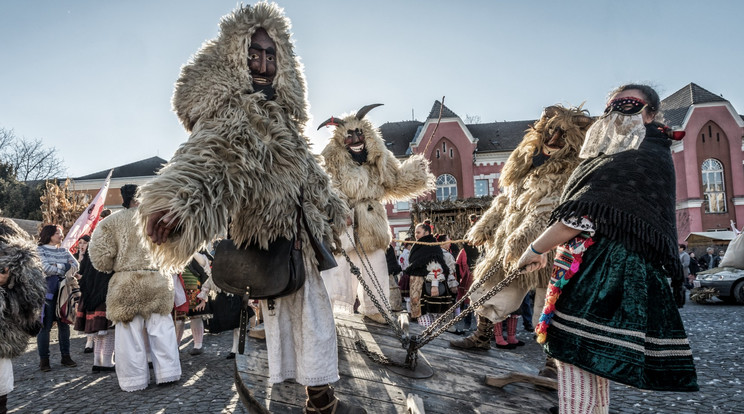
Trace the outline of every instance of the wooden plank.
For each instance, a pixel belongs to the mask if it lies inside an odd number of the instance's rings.
[[[415,394],[422,399],[427,414],[446,414],[474,412],[489,413],[523,413],[526,406],[539,412],[555,405],[557,400],[555,392],[527,383],[514,383],[498,388],[488,387],[484,381],[484,375],[507,375],[515,368],[528,367],[526,374],[537,371],[513,354],[493,351],[476,354],[449,348],[447,334],[432,341],[422,349],[422,359],[428,360],[434,370],[434,377],[421,380],[413,379],[396,374],[371,360],[359,351],[353,341],[360,336],[371,349],[385,353],[402,352],[401,344],[388,326],[362,323],[358,315],[337,316],[339,368],[341,380],[333,385],[339,398],[361,405],[370,413],[403,414],[408,413],[408,394]],[[291,381],[270,385],[268,379],[268,365],[265,341],[248,340],[246,344],[246,354],[236,357],[236,375],[241,383],[239,387],[258,405],[262,404],[269,412],[301,413],[305,400],[304,387]],[[415,323],[409,326],[411,333],[418,334],[424,329]]]
[[[498,376],[491,376],[487,375],[485,381],[487,385],[501,388],[506,385],[516,382],[525,382],[552,389],[557,390],[558,388],[557,380],[540,376],[527,374],[516,372],[511,372],[506,375]]]

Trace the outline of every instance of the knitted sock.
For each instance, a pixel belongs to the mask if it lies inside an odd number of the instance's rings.
[[[85,348],[92,348],[94,345],[94,339],[96,335],[94,334],[87,334],[86,337],[86,341]]]
[[[176,322],[175,320],[175,328],[176,332],[177,344],[180,346],[184,332],[185,326],[185,321],[181,320],[177,320]]]
[[[516,344],[520,341],[516,337],[516,336],[519,315],[511,315],[506,319],[507,331],[507,343],[512,344]]]
[[[508,344],[504,339],[503,334],[502,321],[497,321],[499,322],[494,323],[494,334],[496,343],[503,346]]]
[[[204,329],[203,319],[200,317],[191,319],[190,325],[194,342],[194,348],[199,349],[201,348],[203,343]]]
[[[609,382],[607,379],[597,376],[572,365],[556,361],[558,372],[558,385],[559,407],[560,413],[583,414],[605,414],[609,413]]]

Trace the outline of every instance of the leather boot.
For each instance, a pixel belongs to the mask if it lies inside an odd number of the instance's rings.
[[[0,396],[0,414],[6,414],[7,412],[7,394],[5,395]]]
[[[557,379],[557,367],[554,359],[550,357],[546,357],[545,366],[539,371],[538,375],[548,378]]]
[[[321,386],[306,386],[306,392],[308,397],[304,411],[305,414],[366,414],[366,410],[360,407],[342,401],[335,397],[333,388],[328,384]]]
[[[61,360],[61,364],[64,366],[71,367],[76,367],[77,365],[77,363],[71,359],[70,355],[63,355]]]
[[[46,372],[51,371],[50,362],[49,358],[41,358],[39,367],[42,372]]]
[[[466,349],[489,350],[491,347],[490,343],[493,333],[494,325],[490,320],[482,316],[478,315],[477,318],[477,329],[469,336],[461,339],[451,340],[450,345],[456,348]]]

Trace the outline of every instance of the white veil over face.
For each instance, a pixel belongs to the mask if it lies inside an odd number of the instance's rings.
[[[646,133],[646,128],[644,124],[642,114],[627,115],[616,111],[612,111],[600,117],[587,131],[585,140],[580,152],[579,156],[584,159],[594,157],[602,153],[608,155],[624,151],[638,148],[645,137]]]

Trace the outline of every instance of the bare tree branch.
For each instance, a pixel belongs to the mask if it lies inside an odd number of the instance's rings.
[[[45,148],[40,139],[32,140],[17,137],[12,130],[0,128],[0,160],[12,167],[18,181],[33,181],[59,177],[65,172],[65,170],[62,160],[57,157],[55,148]]]

